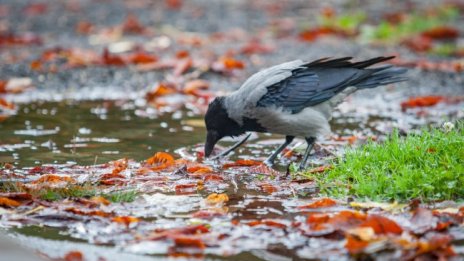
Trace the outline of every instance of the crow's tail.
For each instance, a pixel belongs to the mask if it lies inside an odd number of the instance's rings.
[[[366,70],[371,70],[374,72],[360,82],[355,85],[359,89],[372,88],[383,85],[399,82],[408,80],[406,76],[401,76],[408,70],[405,68],[394,67],[388,64],[388,66],[378,67],[379,68],[365,69]]]

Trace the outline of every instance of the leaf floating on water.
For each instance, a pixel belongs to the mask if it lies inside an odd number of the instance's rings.
[[[323,208],[335,206],[338,203],[334,200],[329,198],[323,198],[307,205],[301,206],[298,208],[302,209],[306,209]]]
[[[225,169],[235,167],[244,167],[257,166],[263,164],[262,162],[258,161],[256,161],[248,159],[241,159],[231,163],[227,163],[223,165],[224,170]]]

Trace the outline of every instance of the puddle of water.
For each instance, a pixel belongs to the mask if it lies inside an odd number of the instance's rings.
[[[150,108],[137,108],[131,103],[125,103],[109,101],[85,102],[62,102],[35,103],[22,105],[17,114],[0,123],[0,162],[14,162],[19,166],[32,166],[40,164],[64,163],[72,161],[80,165],[86,165],[105,162],[124,157],[140,160],[148,158],[156,151],[172,150],[181,147],[203,142],[205,134],[204,127],[183,125],[181,121],[187,119],[198,121],[202,121],[200,116],[187,116],[188,112],[182,112],[157,116],[156,111]]]

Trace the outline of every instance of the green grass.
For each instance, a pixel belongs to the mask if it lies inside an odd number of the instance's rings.
[[[127,190],[129,191],[124,191],[114,192],[107,194],[100,195],[114,203],[129,202],[133,202],[137,196],[138,195],[137,191],[133,190]]]
[[[0,192],[25,192],[29,193],[34,197],[50,201],[56,201],[65,199],[70,198],[89,198],[95,196],[101,196],[105,198],[114,203],[129,202],[133,202],[138,194],[135,190],[120,191],[107,193],[102,193],[98,191],[98,187],[93,184],[89,183],[80,184],[70,184],[66,187],[62,188],[57,188],[45,187],[38,189],[28,189],[16,182],[2,182],[0,185]]]
[[[457,127],[446,133],[443,129],[423,129],[420,134],[411,134],[406,137],[400,137],[396,131],[383,143],[377,143],[371,142],[359,148],[347,151],[343,158],[338,159],[333,169],[321,174],[303,174],[316,180],[322,194],[337,197],[355,196],[359,199],[406,201],[415,198],[419,198],[425,201],[442,200],[458,200],[464,198],[464,122],[459,122]]]

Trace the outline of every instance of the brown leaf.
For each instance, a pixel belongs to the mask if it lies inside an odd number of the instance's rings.
[[[322,208],[335,206],[337,203],[336,201],[329,198],[325,198],[321,199],[309,204],[297,207],[300,209],[307,209]]]
[[[122,26],[122,28],[125,33],[138,34],[143,34],[146,30],[144,26],[140,23],[137,17],[133,14],[128,14]]]
[[[21,205],[21,203],[15,200],[10,199],[5,197],[0,197],[0,206],[6,207],[10,207],[13,208],[17,207]]]
[[[105,212],[101,210],[86,210],[86,211],[72,207],[64,210],[67,212],[73,213],[78,215],[91,216],[109,217],[113,214]]]
[[[224,170],[225,169],[233,167],[246,167],[255,166],[263,164],[262,162],[252,160],[248,159],[241,159],[231,163],[227,163],[223,165]]]
[[[413,232],[417,234],[423,234],[430,230],[434,229],[436,227],[438,220],[433,214],[431,210],[423,208],[418,208],[414,213],[411,222],[413,225]]]
[[[456,28],[449,26],[438,26],[425,31],[421,34],[422,36],[434,39],[442,40],[445,39],[454,39],[458,37],[459,37],[459,32]]]
[[[128,226],[132,223],[135,223],[140,222],[140,219],[136,217],[130,216],[118,216],[113,218],[112,217],[112,221],[118,223],[124,224],[124,225]]]
[[[68,176],[60,176],[52,174],[48,174],[46,175],[42,175],[40,178],[30,183],[35,184],[54,183],[62,182],[71,183],[75,183],[76,181],[76,180]]]
[[[346,238],[345,248],[347,249],[350,254],[357,254],[362,252],[369,244],[369,242],[363,241],[355,236],[351,235],[347,235]]]
[[[374,230],[376,234],[400,234],[404,231],[403,230],[397,223],[388,218],[378,215],[373,214],[368,216],[366,220],[359,226],[362,227],[370,227]]]
[[[67,253],[63,258],[64,261],[84,261],[84,257],[82,253],[79,251],[71,251]]]
[[[406,101],[402,102],[401,105],[402,110],[406,110],[407,108],[424,107],[428,107],[433,106],[445,100],[445,96],[421,96],[417,97],[414,97],[410,98]]]
[[[252,227],[260,225],[264,225],[266,226],[273,227],[277,228],[284,229],[288,226],[285,224],[270,220],[254,220],[256,221],[251,221],[247,223],[247,225]]]

